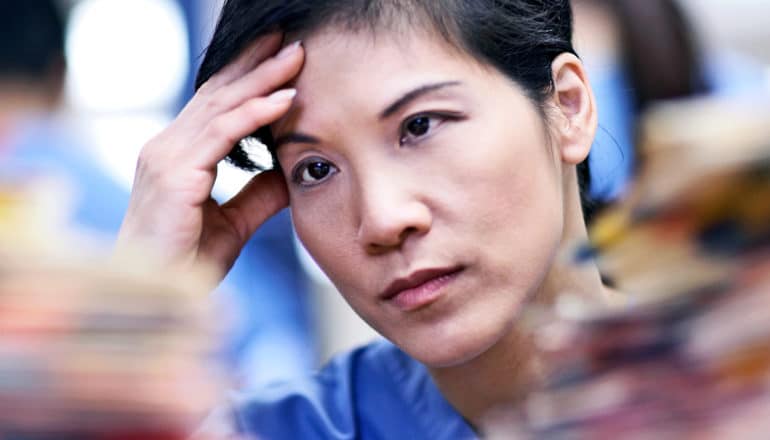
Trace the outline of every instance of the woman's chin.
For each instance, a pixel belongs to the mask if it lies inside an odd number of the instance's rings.
[[[466,331],[459,334],[432,334],[409,338],[406,342],[402,343],[395,341],[406,353],[431,369],[438,369],[456,367],[468,363],[480,356],[502,338],[498,335],[470,334]]]

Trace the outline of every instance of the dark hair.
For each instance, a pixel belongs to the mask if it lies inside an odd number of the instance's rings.
[[[51,73],[53,68],[61,66],[64,59],[64,22],[56,6],[52,0],[32,0],[10,1],[0,1],[0,76],[31,80],[39,80],[44,79]]]
[[[697,37],[684,12],[675,0],[609,0],[608,3],[617,18],[621,34],[622,60],[631,83],[636,111],[641,113],[656,101],[674,99],[708,93],[710,90]]]
[[[405,23],[430,28],[454,46],[483,62],[492,65],[519,85],[544,114],[544,105],[553,88],[551,66],[554,59],[561,53],[575,53],[572,43],[572,13],[569,0],[282,0],[226,0],[219,21],[196,80],[196,89],[227,64],[233,61],[248,44],[264,34],[278,30],[291,34],[306,35],[332,24],[349,30],[376,29]],[[257,169],[243,149],[236,146],[227,158],[240,168]],[[577,168],[584,201],[590,177],[586,160]],[[273,139],[269,129],[263,127],[255,134],[272,150]]]

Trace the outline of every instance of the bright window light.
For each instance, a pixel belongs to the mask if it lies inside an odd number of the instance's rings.
[[[67,40],[67,54],[69,66],[68,95],[73,106],[86,110],[104,112],[168,108],[174,104],[185,82],[189,64],[187,31],[182,12],[178,4],[170,0],[85,0],[76,5],[71,15]]]

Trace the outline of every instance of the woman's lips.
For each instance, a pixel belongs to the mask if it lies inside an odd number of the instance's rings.
[[[388,288],[381,297],[385,300],[392,303],[399,309],[403,311],[412,311],[425,306],[437,300],[441,295],[444,287],[454,281],[462,270],[462,268],[456,267],[454,268],[432,269],[420,270],[415,272],[404,278],[399,279],[390,284]]]

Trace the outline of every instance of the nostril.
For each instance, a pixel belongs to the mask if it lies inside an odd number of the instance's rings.
[[[391,246],[378,244],[374,243],[371,243],[366,246],[366,251],[368,254],[373,256],[380,255],[387,253],[392,250],[398,249],[396,246]]]
[[[420,233],[420,229],[416,227],[409,227],[404,229],[398,234],[393,236],[396,240],[389,240],[381,239],[367,243],[366,247],[369,254],[376,255],[385,253],[391,251],[400,249],[410,236]]]
[[[407,228],[406,228],[400,233],[399,238],[399,242],[401,243],[406,240],[409,236],[418,232],[418,228],[416,227],[409,227]]]

